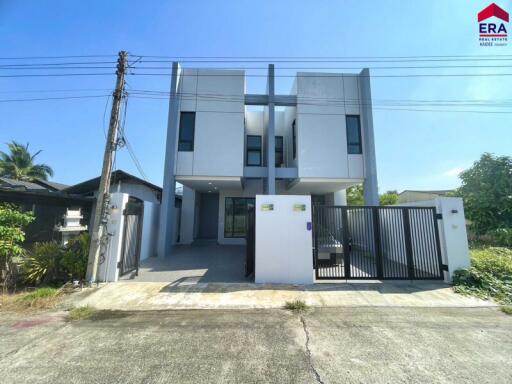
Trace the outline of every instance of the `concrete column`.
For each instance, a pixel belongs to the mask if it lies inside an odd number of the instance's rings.
[[[267,141],[267,167],[268,171],[267,180],[267,194],[271,195],[275,195],[275,107],[274,98],[275,92],[274,65],[269,63],[268,74],[268,118]]]
[[[361,108],[362,112],[361,117],[363,135],[363,152],[365,168],[365,177],[363,185],[364,189],[364,201],[365,205],[379,206],[378,186],[376,162],[375,145],[373,124],[371,95],[370,78],[370,73],[368,68],[364,68],[359,77]]]
[[[196,206],[196,191],[183,185],[183,191],[181,213],[180,240],[180,244],[191,244],[194,239],[195,206]]]
[[[339,206],[345,206],[347,205],[347,201],[346,190],[345,189],[338,191],[334,192],[334,205]]]
[[[164,176],[158,235],[158,247],[157,251],[158,257],[162,258],[170,255],[174,241],[175,211],[175,168],[176,150],[179,115],[179,101],[177,96],[179,64],[175,61],[172,66],[172,72],[170,94],[166,148],[164,168]]]

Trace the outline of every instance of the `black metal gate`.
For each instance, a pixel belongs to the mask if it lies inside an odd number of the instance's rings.
[[[130,197],[123,212],[124,218],[124,227],[122,251],[120,265],[120,277],[134,271],[138,274],[140,255],[143,218],[143,202],[138,199]]]
[[[245,272],[245,276],[248,277],[255,273],[255,207],[251,205],[248,209],[248,213],[247,217],[248,221],[247,225],[246,242],[246,251]]]
[[[313,205],[313,257],[316,278],[320,280],[351,279],[442,279],[444,267],[441,256],[436,211],[434,207],[354,207]]]

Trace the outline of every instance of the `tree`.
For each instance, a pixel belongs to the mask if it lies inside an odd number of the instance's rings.
[[[22,212],[13,205],[5,204],[0,204],[0,275],[4,291],[7,289],[10,282],[12,267],[12,258],[23,255],[24,251],[21,245],[25,239],[24,227],[34,220],[33,215],[29,212]]]
[[[364,206],[364,191],[362,183],[354,186],[347,188],[347,205],[352,206]],[[391,190],[379,196],[380,205],[393,205],[397,203],[398,199],[398,192],[395,190]]]
[[[471,222],[471,228],[478,234],[483,234],[501,228],[512,228],[512,157],[506,156],[496,156],[489,153],[484,153],[479,160],[474,163],[472,167],[462,172],[460,176],[462,183],[461,187],[457,191],[457,195],[463,198],[466,216]]]
[[[393,205],[397,203],[398,201],[398,192],[395,190],[390,190],[381,195],[379,196],[380,205]]]
[[[347,198],[347,205],[352,206],[360,206],[364,205],[363,187],[362,183],[354,186],[347,188],[346,192]]]
[[[32,156],[28,150],[29,146],[28,142],[25,146],[14,141],[11,142],[7,144],[10,153],[0,151],[0,176],[11,178],[17,180],[29,181],[35,179],[47,180],[49,176],[53,176],[53,171],[51,167],[45,164],[34,164],[34,159],[41,153],[41,149],[34,154]]]

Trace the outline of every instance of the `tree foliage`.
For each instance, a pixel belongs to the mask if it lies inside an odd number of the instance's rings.
[[[29,144],[23,145],[14,141],[7,144],[10,153],[0,151],[0,176],[2,176],[17,180],[29,181],[35,179],[47,180],[49,176],[53,176],[53,171],[51,167],[45,164],[35,164],[34,161],[37,156],[41,153],[41,149],[34,154],[32,156],[29,151]]]
[[[398,193],[396,190],[390,190],[380,195],[379,200],[380,201],[380,205],[393,205],[397,203],[399,198]]]
[[[350,206],[364,206],[364,190],[362,184],[358,184],[347,189],[347,204]],[[398,192],[395,190],[390,190],[379,196],[380,205],[395,205],[398,201]]]
[[[0,204],[0,268],[2,284],[5,290],[10,282],[12,267],[12,258],[23,255],[24,251],[22,244],[25,239],[24,227],[34,220],[33,215],[29,212],[23,212],[14,206],[9,204]]]
[[[471,223],[471,228],[477,234],[484,234],[502,228],[512,228],[512,157],[506,156],[496,156],[488,153],[484,153],[479,160],[474,163],[472,167],[462,172],[460,176],[462,184],[457,193],[464,201],[466,217]]]

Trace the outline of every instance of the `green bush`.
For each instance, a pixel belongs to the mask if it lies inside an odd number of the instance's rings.
[[[29,212],[23,212],[13,205],[9,204],[0,204],[0,282],[4,291],[13,283],[13,258],[22,256],[24,252],[22,245],[25,239],[24,227],[34,220],[33,215]]]
[[[490,248],[471,250],[471,267],[467,269],[455,271],[453,278],[455,292],[469,294],[486,299],[492,298],[499,303],[507,305],[512,303],[512,249],[493,247]]]
[[[60,260],[62,256],[62,251],[60,245],[56,242],[43,242],[41,243],[35,243],[28,256],[24,258],[22,265],[23,274],[26,282],[36,284],[52,282],[59,278]]]
[[[63,253],[61,262],[62,270],[72,279],[81,280],[85,278],[89,252],[90,238],[87,232],[85,232],[69,240]]]
[[[497,247],[512,247],[512,228],[499,228],[486,232],[485,235],[479,237],[478,239],[482,244]]]

